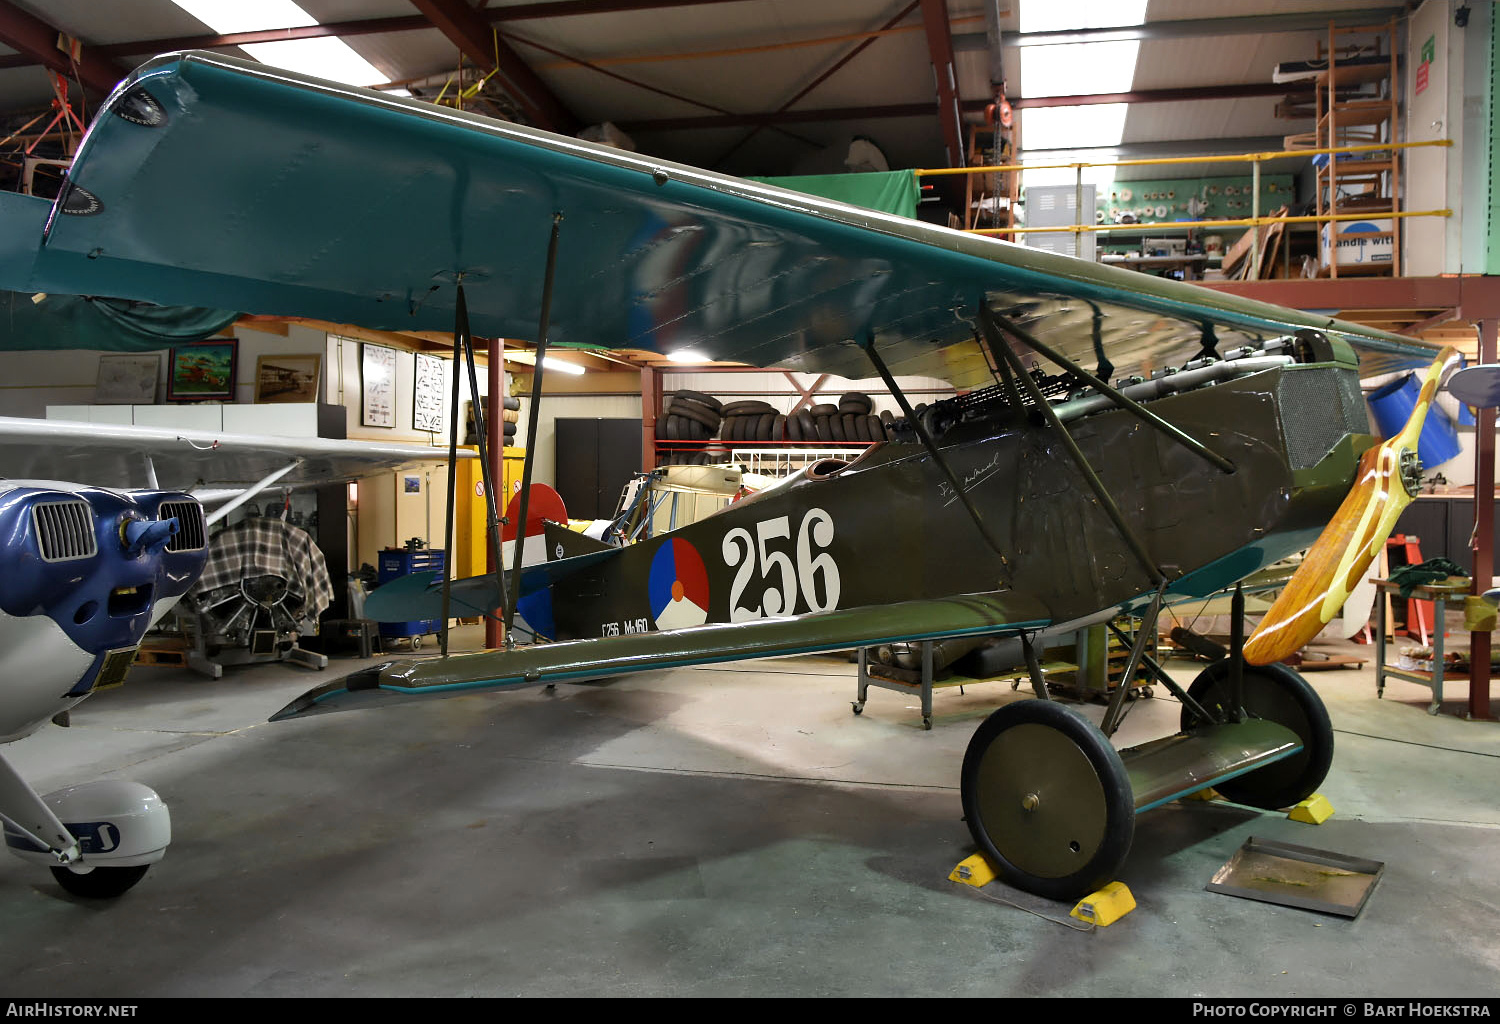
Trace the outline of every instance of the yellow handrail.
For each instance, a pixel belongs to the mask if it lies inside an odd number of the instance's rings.
[[[912,171],[917,177],[1065,168],[1150,166],[1157,165],[1244,162],[1260,162],[1273,159],[1314,155],[1368,152],[1431,146],[1452,147],[1452,140],[1443,139],[1399,143],[1367,144],[1317,149],[1305,149],[1258,153],[1139,159],[1130,160],[1044,164],[1017,164],[951,168],[919,169]]]
[[[1149,233],[1153,229],[1248,227],[1280,223],[1301,223],[1398,218],[1421,216],[1452,216],[1451,208],[1441,210],[1385,212],[1374,211],[1342,214],[1254,217],[1229,220],[1193,221],[1164,221],[1151,223],[1074,225],[1062,226],[972,229],[967,233],[993,235],[1060,232],[1107,231],[1125,230],[1135,233]]]

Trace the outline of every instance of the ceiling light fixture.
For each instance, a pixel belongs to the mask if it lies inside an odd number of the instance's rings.
[[[706,357],[700,353],[696,351],[684,349],[666,354],[666,358],[670,361],[678,363],[702,363],[708,361]]]

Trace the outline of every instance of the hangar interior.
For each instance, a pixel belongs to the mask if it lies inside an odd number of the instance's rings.
[[[1494,176],[1500,24],[1488,2],[1331,0],[256,0],[0,0],[0,277],[8,314],[0,324],[0,784],[4,988],[24,997],[479,996],[1493,997],[1500,961],[1495,728],[1495,406],[1500,404],[1500,197]]]

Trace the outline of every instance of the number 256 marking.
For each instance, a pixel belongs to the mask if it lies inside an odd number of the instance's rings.
[[[755,537],[744,527],[733,529],[724,536],[722,550],[726,565],[738,568],[730,590],[730,622],[795,613],[799,591],[807,608],[813,612],[829,611],[837,606],[841,586],[838,566],[826,549],[833,542],[834,530],[832,518],[825,510],[814,508],[806,512],[797,531],[795,546],[796,565],[787,551],[773,549],[773,541],[792,541],[789,516],[781,516],[755,523]],[[756,573],[757,564],[761,580],[767,584],[756,607],[742,607],[740,602]]]

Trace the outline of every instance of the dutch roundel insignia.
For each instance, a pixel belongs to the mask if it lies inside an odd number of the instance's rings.
[[[650,604],[656,628],[664,630],[704,624],[708,618],[709,600],[708,578],[702,558],[691,544],[679,538],[675,538],[660,546],[651,563],[648,586]]]

